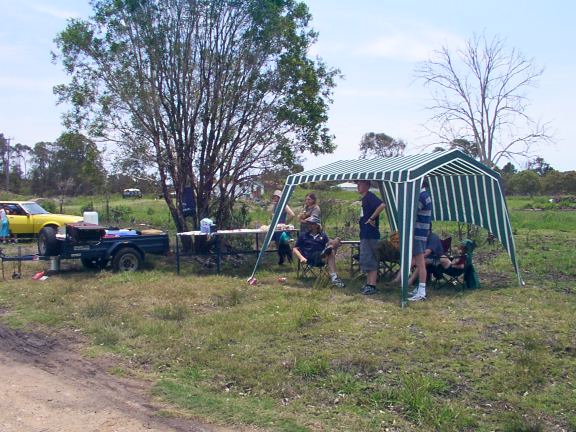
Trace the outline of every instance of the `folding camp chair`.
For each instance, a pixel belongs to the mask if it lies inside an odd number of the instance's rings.
[[[400,265],[399,260],[380,260],[379,262],[378,277],[384,280],[389,279],[393,279],[396,275],[400,269]]]
[[[400,268],[400,251],[392,242],[384,240],[379,243],[379,262],[378,277],[384,280],[387,279],[392,279],[396,275]]]
[[[303,264],[298,260],[297,267],[297,278],[308,278],[312,277],[317,278],[324,277],[328,277],[328,270],[326,264],[324,263],[321,265],[313,265],[307,262],[308,263]]]
[[[461,269],[450,267],[445,269],[439,265],[433,270],[432,277],[435,289],[442,284],[452,286],[458,289],[464,288],[464,278],[465,268]]]
[[[378,249],[379,257],[378,278],[383,280],[392,279],[396,275],[400,268],[400,251],[392,245],[390,241],[382,240],[379,244]],[[351,255],[350,272],[351,277],[360,270],[359,261],[360,253],[360,249],[359,245],[354,245],[357,249],[357,253]]]

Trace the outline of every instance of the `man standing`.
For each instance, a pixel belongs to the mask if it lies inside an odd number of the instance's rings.
[[[428,237],[430,233],[432,213],[432,205],[431,198],[427,190],[428,184],[425,179],[422,184],[422,188],[420,192],[414,230],[413,245],[413,263],[416,267],[416,271],[418,275],[419,283],[416,293],[407,299],[410,301],[420,301],[426,299],[426,284],[427,274],[424,254]]]
[[[384,210],[385,205],[376,195],[369,191],[371,181],[365,180],[356,181],[358,191],[362,196],[362,206],[359,223],[360,229],[360,270],[367,273],[367,282],[362,289],[362,294],[367,295],[371,295],[376,293],[376,284],[379,261],[378,242],[380,238],[379,225],[379,214]]]

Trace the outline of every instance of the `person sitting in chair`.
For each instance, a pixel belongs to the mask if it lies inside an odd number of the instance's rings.
[[[293,250],[294,254],[301,264],[307,264],[311,266],[320,267],[327,265],[331,279],[331,282],[334,286],[341,287],[345,286],[341,279],[337,276],[335,257],[337,250],[340,245],[340,239],[337,238],[330,240],[327,234],[323,232],[320,224],[320,220],[315,214],[305,220],[306,228],[300,235]]]
[[[459,249],[459,255],[453,258],[442,255],[439,260],[437,265],[434,270],[434,275],[437,277],[441,277],[443,273],[455,277],[460,275],[464,275],[464,285],[468,288],[477,288],[480,284],[480,282],[473,266],[473,252],[477,244],[472,240],[466,239],[461,242]]]
[[[437,263],[444,269],[452,268],[461,270],[465,267],[467,256],[467,244],[464,240],[460,245],[458,249],[459,255],[455,257],[449,257],[445,255],[441,255]]]
[[[442,243],[438,235],[432,232],[430,232],[426,243],[426,247],[423,254],[424,256],[425,263],[428,267],[432,267],[442,263],[443,261],[446,262],[447,257],[444,253]],[[418,271],[413,271],[409,278],[409,286],[413,284],[418,276]]]

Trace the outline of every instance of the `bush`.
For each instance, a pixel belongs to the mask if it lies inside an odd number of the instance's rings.
[[[122,205],[118,205],[120,206],[111,207],[110,210],[111,217],[114,222],[116,222],[127,221],[129,216],[132,214],[132,210],[130,207]]]
[[[90,212],[94,211],[94,204],[91,200],[91,202],[86,204],[87,205],[82,206],[80,210],[82,215],[85,212]]]
[[[510,190],[508,191],[521,195],[526,195],[533,196],[539,192],[541,187],[540,182],[540,177],[534,172],[529,170],[525,170],[520,172],[516,174],[510,179],[509,186]]]
[[[252,220],[250,213],[250,209],[246,203],[242,203],[239,209],[233,207],[232,211],[230,223],[231,226],[237,228],[243,228],[248,227]]]
[[[46,200],[41,203],[41,206],[46,210],[51,213],[56,213],[59,211],[55,202],[51,200]]]

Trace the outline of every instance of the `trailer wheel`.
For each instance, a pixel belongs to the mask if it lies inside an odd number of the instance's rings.
[[[60,250],[60,245],[56,237],[56,228],[49,226],[45,226],[47,227],[42,228],[38,236],[38,249],[39,255],[48,256],[55,256],[59,254]]]
[[[129,247],[125,247],[117,251],[114,255],[112,262],[112,267],[114,271],[129,271],[131,272],[136,271],[141,268],[143,263],[143,259],[141,255],[138,251],[133,248]]]
[[[81,261],[83,265],[86,269],[97,270],[99,270],[105,268],[108,263],[108,260],[101,258],[81,258]]]

